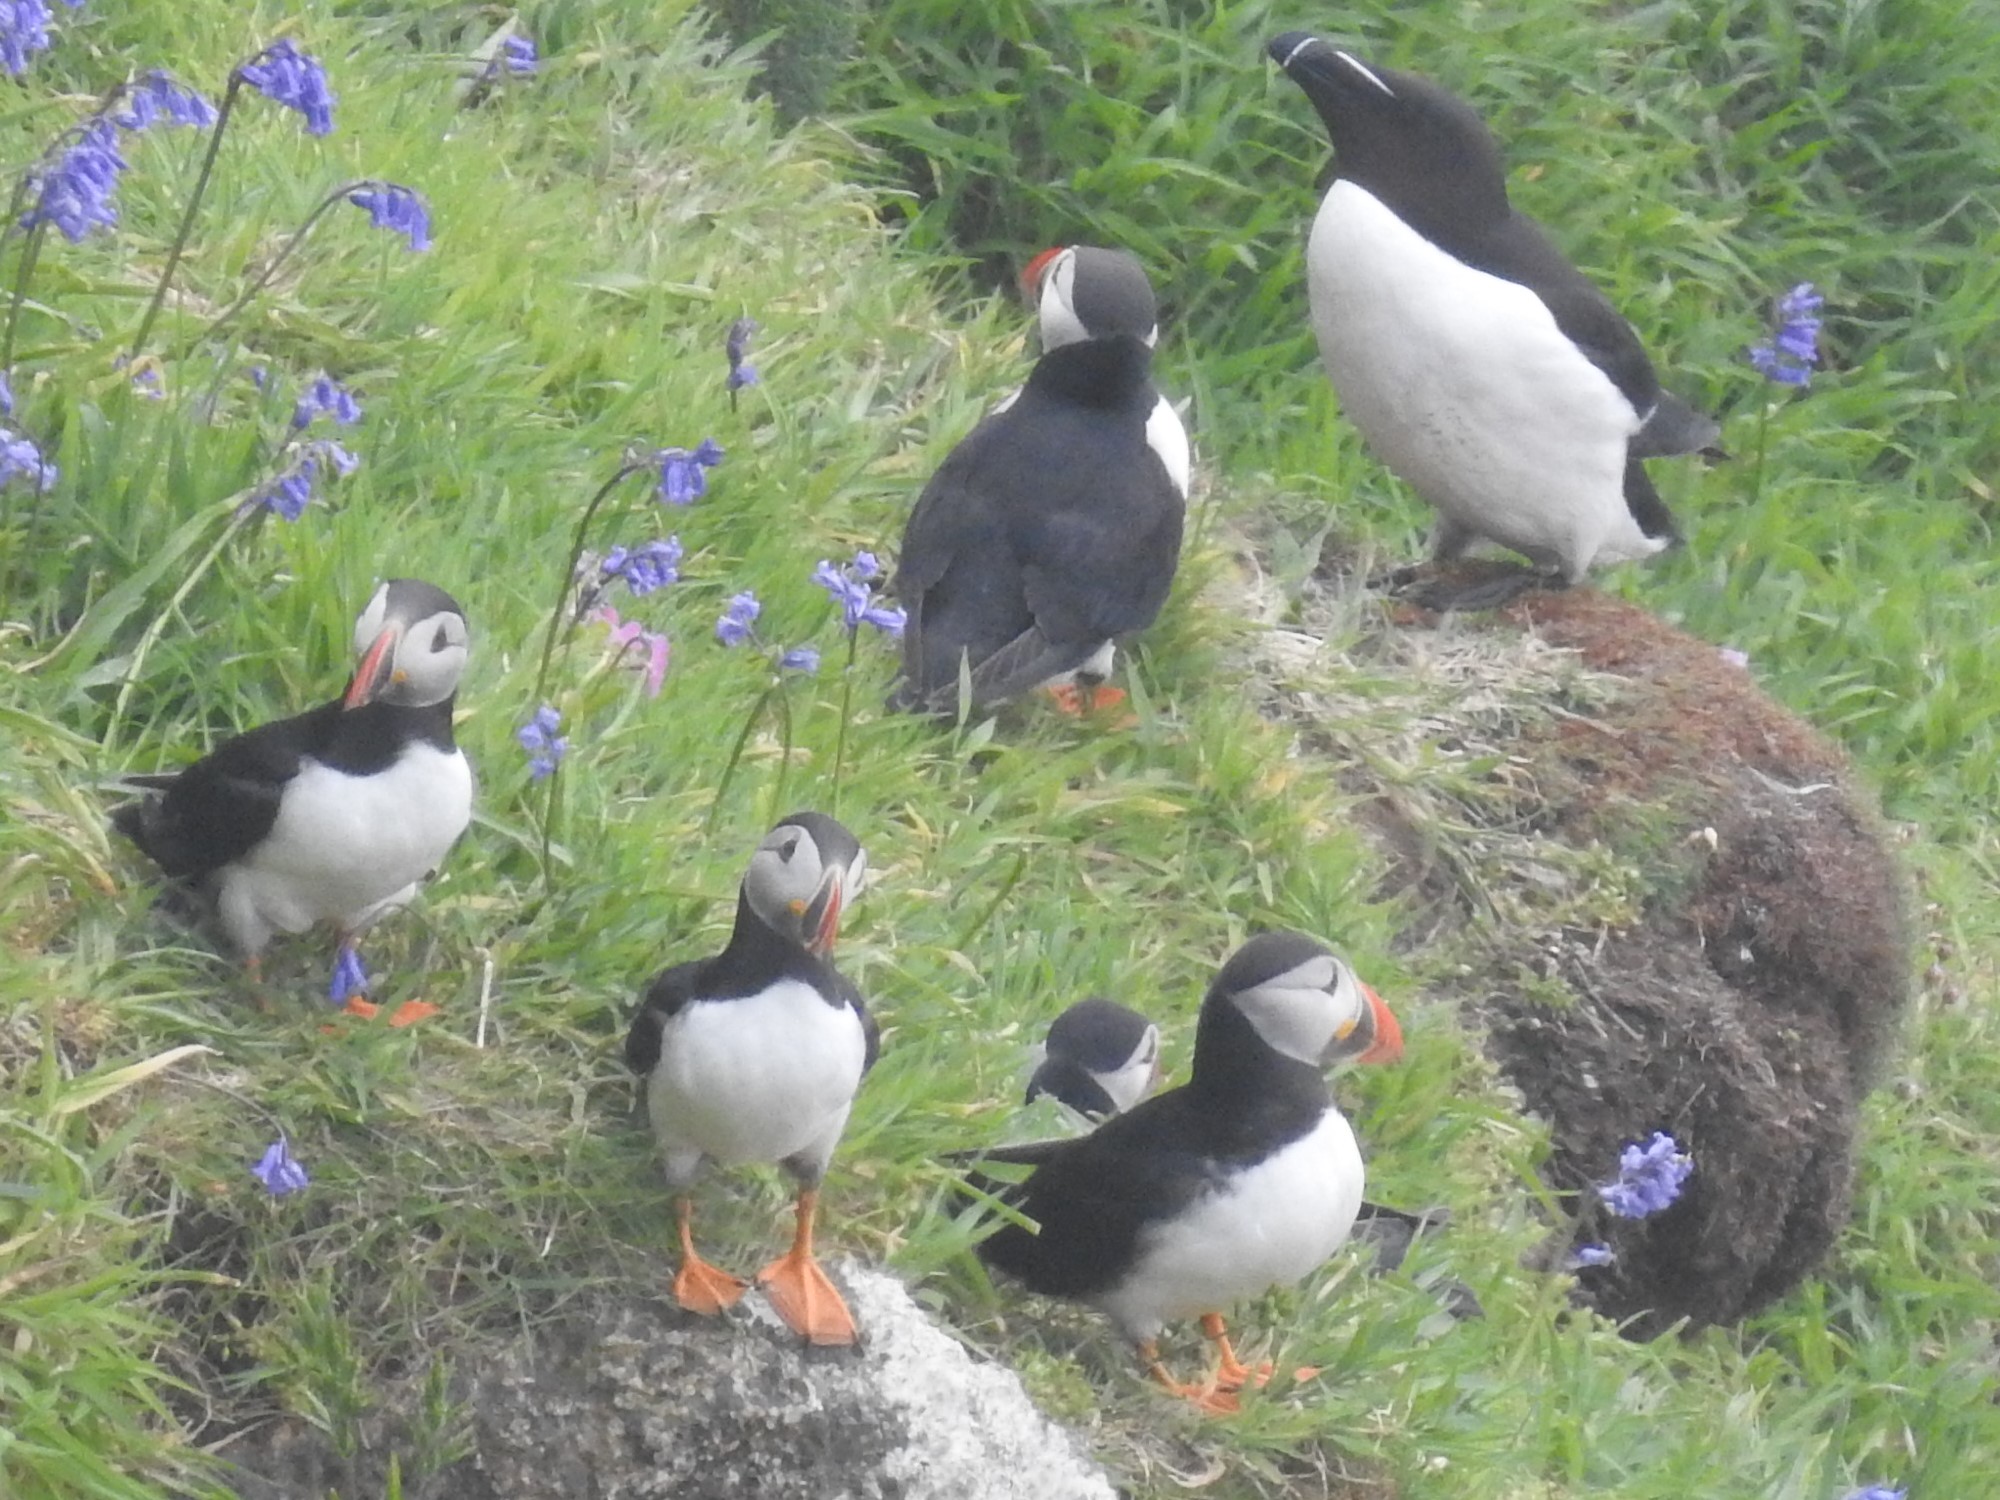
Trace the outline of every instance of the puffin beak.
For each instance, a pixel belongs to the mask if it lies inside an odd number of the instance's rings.
[[[385,627],[370,644],[356,669],[343,702],[343,709],[352,709],[372,702],[391,677],[397,647],[402,635],[402,626],[392,624]]]
[[[1042,279],[1050,264],[1067,247],[1057,246],[1045,250],[1033,257],[1021,274],[1020,283],[1024,294],[1030,303],[1036,302],[1039,298]]]
[[[834,948],[844,901],[844,870],[837,865],[827,871],[812,899],[804,904],[801,914],[807,949],[820,958],[829,958]]]
[[[1355,1059],[1364,1064],[1399,1062],[1403,1054],[1403,1038],[1396,1018],[1379,996],[1371,987],[1363,983],[1360,987],[1370,1009],[1374,1032],[1374,1042]]]

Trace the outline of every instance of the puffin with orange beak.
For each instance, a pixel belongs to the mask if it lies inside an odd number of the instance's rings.
[[[953,1159],[1031,1167],[1029,1176],[1010,1183],[975,1170],[971,1187],[1008,1203],[1036,1227],[1008,1221],[978,1245],[980,1259],[1041,1294],[1087,1302],[1105,1312],[1133,1343],[1152,1380],[1212,1414],[1235,1410],[1242,1387],[1269,1380],[1269,1366],[1246,1366],[1236,1356],[1222,1318],[1229,1305],[1310,1275],[1348,1239],[1362,1206],[1365,1167],[1352,1130],[1332,1098],[1321,1072],[1338,1060],[1385,1064],[1400,1059],[1403,1039],[1393,1013],[1341,958],[1304,933],[1274,931],[1250,939],[1226,962],[1210,985],[1198,1018],[1192,1075],[1186,1085],[1152,1096],[1083,1137],[959,1154]],[[1156,1343],[1167,1321],[1195,1317],[1217,1353],[1214,1371],[1200,1383],[1181,1383],[1169,1375]]]
[[[851,1345],[859,1334],[845,1302],[813,1254],[817,1191],[843,1130],[861,1078],[877,1057],[878,1031],[858,991],[830,962],[842,912],[865,878],[866,855],[849,829],[825,814],[801,812],[779,821],[758,845],[741,882],[735,923],[728,945],[716,957],[677,964],[654,979],[626,1038],[625,1061],[643,1079],[647,1109],[675,1198],[681,1263],[671,1287],[676,1301],[689,1311],[712,1316],[735,1304],[748,1286],[698,1255],[691,1237],[692,1187],[705,1166],[776,1162],[798,1182],[794,1244],[755,1279],[786,1325],[816,1345]]]
[[[1167,598],[1179,561],[1191,455],[1179,416],[1151,382],[1151,363],[1158,330],[1154,293],[1137,259],[1122,251],[1072,245],[1045,252],[1031,261],[1023,285],[1036,307],[1044,351],[1022,389],[1003,402],[951,452],[926,485],[905,528],[892,589],[907,610],[897,707],[952,713],[966,683],[970,708],[981,709],[1045,688],[1069,711],[1112,705],[1124,694],[1108,686],[1117,641],[1150,626]]]
[[[420,882],[435,871],[470,822],[473,773],[453,736],[453,701],[469,655],[466,617],[455,599],[428,581],[392,579],[379,585],[355,626],[356,669],[342,696],[311,711],[242,733],[180,771],[126,778],[150,794],[111,811],[111,822],[170,877],[198,886],[211,898],[221,925],[258,980],[262,954],[275,932],[299,933],[322,921],[334,923],[344,950],[382,913],[408,903]]]

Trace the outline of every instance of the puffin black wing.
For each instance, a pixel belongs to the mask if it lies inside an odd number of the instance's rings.
[[[135,778],[133,783],[160,792],[114,809],[110,815],[114,825],[172,878],[192,878],[206,875],[246,855],[268,835],[277,818],[283,794],[310,748],[328,737],[343,707],[338,700],[297,716],[267,724],[224,742],[214,752],[176,774]]]
[[[667,1021],[700,995],[702,974],[712,960],[687,961],[670,967],[652,981],[628,1032],[625,1047],[625,1059],[629,1070],[643,1077],[651,1074],[660,1059],[663,1027]]]

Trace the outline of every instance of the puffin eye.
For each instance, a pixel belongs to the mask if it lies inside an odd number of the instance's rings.
[[[799,841],[796,837],[787,841],[779,847],[778,852],[782,861],[789,862],[798,848]]]
[[[430,650],[435,653],[447,649],[450,643],[448,630],[441,622],[437,628]]]

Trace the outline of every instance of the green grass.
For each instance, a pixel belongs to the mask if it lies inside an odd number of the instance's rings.
[[[1990,365],[1996,120],[1990,36],[1945,4],[1605,15],[1566,5],[1418,9],[1356,23],[1377,51],[1463,88],[1543,173],[1519,182],[1699,398],[1731,407],[1731,446],[1753,452],[1762,392],[1736,361],[1767,292],[1810,276],[1829,291],[1836,369],[1772,411],[1759,492],[1746,460],[1672,480],[1695,535],[1687,554],[1615,584],[1748,651],[1772,688],[1848,741],[1921,837],[1927,953],[1941,962],[1910,1057],[1872,1105],[1856,1222],[1824,1276],[1747,1329],[1632,1347],[1517,1262],[1538,1231],[1533,1170],[1542,1146],[1423,984],[1458,955],[1409,953],[1326,757],[1299,761],[1227,681],[1232,623],[1194,595],[1226,563],[1207,542],[1137,668],[1138,728],[1109,737],[1038,718],[951,733],[881,714],[888,648],[861,641],[840,778],[844,645],[809,574],[816,560],[892,543],[920,481],[1023,364],[1020,312],[969,295],[937,222],[897,243],[878,224],[880,166],[823,126],[782,134],[742,93],[750,71],[679,5],[550,2],[523,17],[549,60],[536,80],[460,109],[460,62],[499,22],[483,7],[254,9],[195,0],[161,13],[59,12],[59,38],[0,117],[0,150],[17,171],[128,67],[164,64],[207,88],[283,25],[328,63],[340,96],[336,134],[317,142],[265,100],[243,102],[153,348],[165,399],[145,399],[114,361],[157,277],[201,148],[192,131],[132,140],[118,233],[46,246],[19,333],[16,422],[63,466],[52,493],[0,492],[0,935],[0,1315],[0,1489],[27,1497],[145,1496],[196,1483],[200,1444],[260,1412],[297,1412],[344,1446],[394,1381],[442,1380],[467,1335],[549,1317],[580,1297],[657,1295],[669,1266],[669,1217],[617,1044],[646,976],[721,939],[743,857],[778,813],[837,803],[877,870],[842,947],[887,1032],[829,1186],[830,1241],[905,1272],[970,1340],[1019,1365],[1053,1410],[1101,1414],[1100,1451],[1138,1476],[1222,1462],[1214,1495],[1316,1494],[1353,1469],[1423,1497],[1828,1497],[1879,1476],[1936,1496],[1974,1494],[2000,1461],[1992,1404],[1995,928],[1987,517],[1996,432],[1973,373]],[[1105,1328],[983,1287],[933,1160],[1005,1130],[1026,1042],[1070,998],[1101,988],[1160,1014],[1183,1064],[1200,987],[1235,941],[1277,923],[1336,940],[1404,1016],[1410,1064],[1342,1082],[1384,1197],[1454,1205],[1455,1230],[1413,1263],[1472,1283],[1489,1318],[1449,1327],[1413,1280],[1328,1276],[1245,1317],[1330,1374],[1320,1390],[1202,1428],[1140,1387]],[[1302,338],[1296,248],[1318,151],[1303,102],[1259,60],[1272,17],[1256,5],[1176,22],[1184,7],[1120,7],[1123,74],[1063,53],[1070,22],[1106,29],[1110,6],[999,10],[1045,97],[1023,116],[970,89],[981,130],[906,103],[942,180],[1022,191],[952,243],[972,258],[1088,233],[1132,242],[1159,268],[1175,314],[1168,378],[1192,393],[1218,514],[1309,537],[1328,512],[1389,554],[1415,547],[1416,514],[1340,427]],[[476,826],[422,904],[369,939],[383,1000],[431,999],[446,1015],[415,1031],[322,1027],[327,944],[301,938],[273,955],[277,1015],[257,1014],[230,964],[154,909],[143,861],[107,837],[110,782],[331,694],[375,576],[431,577],[465,601],[476,637],[459,733],[481,777]],[[635,477],[610,499],[591,545],[681,536],[684,581],[621,609],[674,639],[666,691],[649,701],[585,624],[559,650],[549,692],[572,744],[552,804],[516,745],[578,512],[626,453],[713,436],[730,451],[696,507],[665,513]],[[359,467],[293,524],[233,515],[269,471],[298,383],[323,368],[360,390]],[[355,175],[411,182],[433,205],[437,248],[419,257],[341,208],[219,343],[195,338],[323,191]],[[822,674],[783,682],[721,791],[729,747],[773,684],[766,659],[714,643],[712,621],[739,588],[764,598],[763,640],[826,648]],[[727,1264],[752,1263],[784,1230],[781,1185],[746,1173],[703,1190],[704,1239]],[[271,1203],[245,1170],[281,1128],[315,1175],[308,1193]],[[884,4],[871,17],[942,67],[964,52],[927,8]],[[724,331],[754,314],[764,383],[732,408],[722,388]],[[456,1419],[441,1401],[412,1410],[406,1477],[450,1459]],[[195,1043],[215,1050],[139,1080],[119,1070]],[[877,38],[850,77],[907,66]]]

